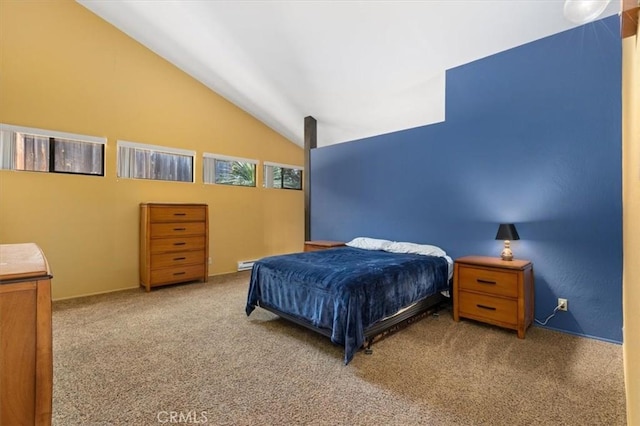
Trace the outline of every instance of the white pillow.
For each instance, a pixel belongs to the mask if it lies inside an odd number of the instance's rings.
[[[392,241],[382,239],[378,239],[366,237],[358,237],[345,244],[348,246],[368,250],[386,250],[387,247],[392,244]]]
[[[394,253],[407,253],[423,255],[429,255],[433,256],[442,257],[446,256],[446,252],[440,248],[436,246],[431,245],[419,244],[407,242],[393,242],[387,246],[383,250]]]

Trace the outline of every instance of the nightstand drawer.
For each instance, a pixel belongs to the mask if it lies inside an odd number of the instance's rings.
[[[470,318],[513,325],[517,325],[517,301],[472,293],[459,292],[459,310],[461,315]]]
[[[479,292],[505,296],[510,297],[518,297],[518,276],[516,272],[510,272],[502,270],[476,268],[464,266],[459,268],[458,273],[459,273],[458,282],[461,290],[470,290]]]

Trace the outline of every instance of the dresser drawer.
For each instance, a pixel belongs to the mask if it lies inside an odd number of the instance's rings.
[[[496,322],[515,326],[517,323],[517,300],[512,300],[461,291],[459,294],[459,309],[460,315],[481,320],[486,320],[489,322]]]
[[[182,237],[170,238],[152,239],[150,243],[150,252],[153,254],[167,252],[174,252],[194,250],[204,250],[205,246],[205,236],[200,236],[196,237],[190,236],[192,237]]]
[[[199,251],[189,251],[170,253],[155,254],[151,255],[151,268],[154,269],[170,267],[181,267],[182,265],[197,264],[206,261],[204,249]]]
[[[184,265],[186,266],[173,268],[159,269],[155,269],[151,271],[151,279],[152,285],[186,281],[203,279],[204,277],[205,265]]]
[[[516,272],[511,272],[503,270],[495,270],[469,267],[465,266],[458,269],[458,284],[461,290],[469,290],[510,297],[518,297],[518,276]]]
[[[206,209],[198,206],[153,206],[150,210],[150,222],[186,222],[193,221],[195,222],[200,221],[205,222]]]
[[[175,237],[183,235],[205,235],[205,222],[181,222],[173,223],[155,223],[151,224],[151,232],[152,238],[165,237]]]

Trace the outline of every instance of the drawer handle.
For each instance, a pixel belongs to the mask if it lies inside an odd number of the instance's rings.
[[[179,257],[172,259],[175,261],[184,260],[187,258],[185,257]]]
[[[179,246],[184,245],[187,243],[185,242],[177,242],[172,245]]]
[[[179,275],[183,275],[187,273],[183,271],[184,272],[179,272],[173,273],[174,276]]]
[[[481,284],[493,285],[497,284],[496,281],[487,280],[478,278],[476,281]]]
[[[174,231],[184,231],[187,229],[183,227],[184,228],[173,228]]]
[[[186,213],[174,213],[174,216],[186,216]]]
[[[497,309],[494,307],[487,306],[485,305],[477,304],[476,306],[479,308],[487,310],[495,311]]]

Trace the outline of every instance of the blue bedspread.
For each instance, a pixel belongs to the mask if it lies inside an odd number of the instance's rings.
[[[268,257],[256,262],[252,270],[246,310],[248,316],[258,304],[270,307],[308,321],[314,326],[330,331],[331,341],[345,347],[345,364],[349,362],[364,342],[364,331],[373,324],[426,297],[448,288],[448,265],[445,258],[412,254],[401,254],[344,247],[325,250]]]

